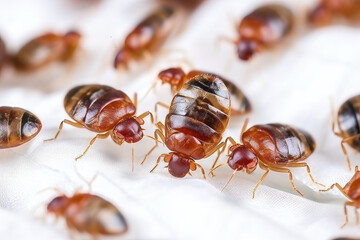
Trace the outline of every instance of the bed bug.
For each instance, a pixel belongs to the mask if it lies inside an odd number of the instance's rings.
[[[316,26],[327,25],[335,18],[359,19],[360,15],[360,2],[357,0],[321,0],[317,6],[309,12],[308,19],[310,23]]]
[[[64,106],[67,113],[75,122],[66,119],[61,122],[58,130],[54,138],[47,140],[53,140],[57,138],[65,123],[74,126],[74,127],[85,128],[91,131],[98,133],[90,142],[84,153],[75,159],[76,160],[84,156],[90,147],[95,141],[98,138],[107,138],[110,134],[112,139],[116,144],[121,145],[125,142],[134,144],[142,139],[144,135],[141,125],[145,124],[143,118],[150,115],[152,122],[154,118],[150,112],[146,112],[138,116],[134,116],[136,112],[136,97],[134,102],[123,92],[108,86],[102,85],[91,84],[89,85],[83,85],[72,88],[66,95],[64,99]],[[132,168],[134,168],[134,145],[132,145]]]
[[[37,37],[25,44],[12,58],[14,67],[18,70],[23,71],[33,71],[41,68],[49,64],[57,61],[64,62],[68,61],[74,55],[75,51],[78,47],[81,36],[78,32],[70,31],[63,35],[52,33],[47,33]]]
[[[358,213],[357,211],[360,207],[360,172],[358,168],[358,166],[355,167],[355,172],[353,176],[347,184],[343,187],[338,183],[335,183],[331,185],[328,189],[322,190],[318,190],[321,192],[326,192],[331,190],[335,187],[337,187],[343,195],[349,199],[349,201],[345,202],[344,205],[345,223],[340,227],[343,228],[348,223],[348,219],[347,206],[354,206],[355,208],[356,224],[358,224],[359,220]]]
[[[35,137],[40,131],[42,127],[41,121],[32,113],[26,110],[21,108],[13,107],[2,106],[0,109],[0,149],[15,147],[23,144],[29,141]]]
[[[216,74],[206,72],[197,70],[192,70],[186,74],[181,68],[177,67],[178,68],[171,68],[161,71],[158,76],[162,83],[167,83],[171,85],[173,93],[178,92],[185,83],[189,81],[193,78],[198,75],[212,75],[222,80],[225,85],[228,89],[230,94],[231,106],[231,116],[238,115],[242,115],[251,112],[251,106],[249,101],[242,91],[234,84],[230,81]]]
[[[139,23],[127,36],[125,39],[123,47],[118,51],[115,57],[114,64],[115,69],[127,68],[130,60],[134,60],[149,59],[151,53],[159,49],[169,35],[174,26],[175,22],[175,9],[169,6],[163,6],[158,9]]]
[[[237,28],[238,35],[239,35],[238,39],[233,42],[236,45],[238,57],[243,60],[249,60],[254,54],[263,50],[263,49],[272,47],[278,44],[289,34],[293,26],[294,18],[293,14],[287,7],[276,4],[270,4],[259,7],[243,18]]]
[[[158,128],[154,133],[155,139],[160,138],[171,152],[167,154],[161,154],[158,158],[155,166],[151,171],[155,170],[162,158],[168,165],[168,170],[170,174],[176,177],[184,177],[190,170],[195,171],[199,166],[205,179],[205,174],[203,168],[196,161],[210,156],[224,145],[224,142],[220,142],[222,138],[222,134],[225,130],[229,122],[230,106],[230,99],[229,92],[222,80],[212,75],[197,75],[182,86],[173,99],[168,113],[165,120],[165,125],[160,122],[156,123]],[[148,155],[158,146],[157,140],[154,147],[144,156],[143,164]]]
[[[128,230],[128,225],[126,220],[120,211],[110,202],[99,196],[87,193],[77,193],[72,196],[60,195],[51,200],[47,207],[47,211],[53,214],[57,217],[63,217],[71,230],[76,230],[79,232],[85,232],[91,235],[95,238],[99,235],[120,235],[126,233]]]
[[[342,150],[345,156],[347,161],[348,167],[351,171],[351,162],[344,144],[347,144],[355,150],[360,152],[360,95],[352,97],[343,103],[340,107],[337,114],[336,121],[338,126],[339,132],[336,132],[335,127],[335,120],[332,121],[332,130],[334,134],[342,138],[341,145]]]
[[[291,170],[287,167],[305,167],[312,182],[324,186],[316,182],[311,174],[309,166],[303,161],[308,158],[315,149],[316,144],[311,135],[303,130],[287,125],[277,123],[273,124],[256,125],[245,131],[247,124],[246,119],[240,137],[243,144],[238,144],[235,140],[230,137],[228,138],[232,145],[229,149],[229,156],[228,161],[213,168],[210,172],[226,164],[234,171],[230,178],[223,189],[227,186],[237,171],[245,170],[247,174],[252,173],[258,165],[265,171],[253,191],[253,198],[258,187],[268,174],[270,170],[289,174],[289,179],[293,189],[302,196],[304,195],[296,189]]]

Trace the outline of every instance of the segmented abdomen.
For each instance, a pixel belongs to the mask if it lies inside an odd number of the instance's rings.
[[[123,119],[127,118],[135,114],[136,108],[130,99],[124,92],[105,85],[83,85],[74,88],[69,91],[65,97],[64,102],[65,109],[71,118],[80,123],[89,130],[97,132],[103,132],[111,130],[113,127]]]
[[[222,133],[225,131],[229,120],[230,108],[230,99],[228,90],[222,81],[214,76],[210,75],[198,75],[184,85],[178,93],[174,97],[172,101],[169,113],[166,118],[166,137],[168,137],[172,134],[178,132],[193,136],[200,140],[203,144],[206,153],[209,150],[221,140]]]
[[[129,34],[125,40],[126,47],[136,53],[142,54],[144,50],[152,50],[160,45],[165,39],[168,35],[172,28],[174,24],[174,16],[175,10],[171,7],[167,6],[163,6],[152,14],[139,23],[135,29]]]
[[[124,217],[121,213],[113,204],[102,198],[98,196],[84,193],[82,194],[77,194],[70,198],[64,213],[67,222],[73,227],[80,232],[87,232],[91,234],[99,234],[110,235],[123,234],[128,230],[128,226],[126,221]]]
[[[242,138],[243,143],[253,149],[261,161],[271,164],[286,164],[292,162],[301,161],[307,158],[314,150],[316,145],[314,140],[310,134],[304,131],[287,125],[279,124],[266,124],[264,125],[255,125],[243,133]]]
[[[281,5],[275,4],[269,4],[256,9],[244,18],[243,21],[244,22],[249,20],[254,21],[254,20],[265,25],[271,30],[263,40],[268,43],[274,43],[278,41],[285,35],[290,31],[293,23],[293,14],[288,8]]]
[[[27,142],[33,138],[38,134],[41,129],[42,125],[39,119],[35,115],[28,111],[20,108],[10,107],[0,107],[0,149],[5,148],[15,147]]]
[[[356,135],[356,134],[360,134],[360,95],[353,97],[349,99],[344,103],[342,105],[339,109],[338,114],[338,125],[343,138],[344,138]],[[358,138],[347,142],[351,147],[360,151],[360,137]]]

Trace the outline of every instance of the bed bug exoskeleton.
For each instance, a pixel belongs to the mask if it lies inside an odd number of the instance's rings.
[[[320,2],[314,9],[310,11],[308,18],[309,22],[314,25],[319,26],[328,24],[335,18],[360,19],[360,2],[357,0],[320,0]]]
[[[237,171],[245,170],[249,174],[253,172],[258,165],[266,171],[262,176],[253,191],[253,199],[255,195],[255,191],[268,174],[270,170],[278,172],[289,173],[289,179],[293,189],[302,196],[304,195],[296,189],[293,179],[291,171],[288,167],[306,167],[309,176],[312,182],[319,184],[314,179],[311,174],[309,166],[303,161],[308,158],[315,149],[315,142],[311,135],[304,131],[287,125],[279,124],[272,124],[256,125],[245,131],[247,123],[245,120],[241,135],[241,140],[242,144],[238,144],[230,137],[229,139],[232,145],[229,149],[230,150],[228,161],[217,166],[212,169],[211,172],[223,165],[228,164],[234,171],[224,188],[225,188]]]
[[[159,49],[169,35],[170,32],[174,26],[175,16],[175,9],[169,6],[163,6],[159,9],[158,9],[142,21],[129,33],[125,39],[123,47],[118,51],[115,57],[114,64],[115,69],[127,68],[130,60],[140,60],[145,58],[149,58],[150,54],[155,51]]]
[[[24,45],[12,58],[13,64],[17,70],[24,71],[31,71],[36,70],[53,62],[58,61],[67,62],[73,55],[78,46],[81,36],[78,32],[70,31],[64,35],[60,35],[52,33],[47,33],[35,38]]]
[[[345,202],[344,206],[345,222],[342,226],[341,228],[343,228],[348,222],[347,206],[354,206],[355,210],[356,220],[356,224],[358,224],[359,220],[358,213],[357,211],[360,207],[360,172],[358,168],[358,166],[355,167],[355,172],[353,176],[347,184],[343,187],[338,183],[336,183],[332,184],[329,188],[324,190],[320,190],[321,192],[325,192],[337,187],[343,195],[349,199],[349,201]]]
[[[28,111],[21,108],[11,107],[0,107],[0,149],[7,148],[15,147],[23,144],[29,141],[35,137],[40,131],[42,127],[40,120],[32,113]]]
[[[125,93],[108,86],[95,84],[93,85],[83,85],[72,88],[65,97],[64,102],[65,109],[68,114],[75,122],[66,119],[61,122],[58,131],[52,140],[56,139],[62,129],[64,123],[81,128],[85,128],[91,131],[99,133],[90,141],[90,143],[83,154],[76,158],[76,160],[84,156],[90,147],[95,141],[98,138],[105,138],[111,135],[113,141],[118,145],[122,145],[124,141],[128,143],[135,143],[141,140],[144,136],[142,127],[140,126],[144,124],[143,118],[150,115],[152,122],[153,120],[152,114],[150,112],[146,112],[138,116],[134,116],[136,112],[136,98],[134,104],[131,100]],[[134,166],[134,150],[132,147],[132,169]]]
[[[238,115],[242,115],[251,112],[251,106],[249,101],[242,91],[234,84],[230,81],[216,74],[206,72],[197,70],[192,70],[186,74],[181,68],[177,67],[178,68],[171,68],[161,71],[158,76],[162,83],[167,83],[171,85],[173,93],[175,93],[179,91],[183,85],[189,81],[193,78],[198,75],[212,75],[222,80],[225,85],[228,89],[230,94],[231,106],[231,116]]]
[[[258,8],[243,18],[237,28],[237,31],[239,35],[238,39],[234,41],[235,45],[236,45],[238,57],[243,60],[248,60],[256,53],[261,51],[265,48],[269,48],[276,45],[288,35],[293,26],[294,20],[293,14],[287,7],[276,4],[271,4],[269,5],[265,5]]]
[[[79,232],[85,232],[91,235],[95,238],[100,235],[120,235],[126,233],[128,230],[128,224],[121,212],[111,203],[101,197],[87,193],[77,193],[70,197],[65,195],[61,195],[54,198],[47,206],[47,211],[54,214],[57,217],[63,217],[71,230],[75,230]]]
[[[158,128],[154,134],[156,139],[160,138],[167,148],[173,152],[166,154],[162,154],[158,157],[156,165],[151,171],[157,167],[162,158],[168,163],[168,169],[171,175],[178,177],[184,177],[190,170],[194,171],[198,166],[202,171],[204,179],[205,177],[204,170],[196,161],[210,156],[224,145],[224,142],[220,142],[222,138],[222,134],[225,130],[229,122],[230,106],[230,98],[228,89],[220,79],[212,75],[198,75],[188,82],[184,84],[174,97],[165,120],[165,126],[160,122],[156,123]],[[143,162],[150,153],[158,146],[157,140],[155,145],[145,156]]]
[[[334,134],[342,138],[341,145],[342,150],[345,156],[346,156],[347,162],[349,169],[351,169],[351,162],[345,147],[345,142],[351,147],[357,151],[360,151],[360,127],[359,129],[360,123],[360,95],[352,97],[343,103],[340,107],[338,111],[336,120],[338,126],[339,132],[335,132],[335,121],[332,122],[332,130]]]

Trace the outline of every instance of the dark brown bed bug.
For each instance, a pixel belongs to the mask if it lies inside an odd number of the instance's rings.
[[[324,186],[315,181],[311,174],[309,166],[303,161],[308,158],[315,149],[315,142],[310,134],[303,130],[282,124],[272,124],[256,125],[245,131],[247,123],[245,120],[241,135],[241,144],[236,143],[231,137],[228,138],[232,145],[229,149],[229,156],[228,161],[213,168],[210,172],[226,164],[234,171],[224,188],[227,186],[237,171],[245,170],[249,174],[253,172],[258,165],[266,171],[262,176],[253,191],[253,198],[258,187],[268,174],[270,170],[289,174],[289,179],[293,189],[302,196],[304,195],[296,189],[291,171],[288,167],[305,167],[312,182]]]
[[[238,35],[238,39],[234,41],[235,45],[236,45],[238,57],[243,60],[249,60],[254,54],[263,50],[263,49],[273,47],[283,40],[290,32],[293,27],[294,19],[293,13],[286,7],[278,4],[270,4],[259,7],[243,18],[237,28]]]
[[[0,72],[1,74],[2,67],[3,67],[5,63],[7,58],[7,54],[5,44],[1,37],[0,38]]]
[[[126,233],[128,230],[128,225],[126,220],[122,214],[113,204],[101,197],[87,193],[77,193],[70,197],[65,195],[61,195],[54,198],[47,206],[47,211],[53,214],[57,217],[63,217],[65,220],[69,229],[78,231],[78,232],[82,233],[86,232],[96,239],[100,235],[120,235]]]
[[[310,23],[316,26],[320,26],[329,24],[335,18],[343,18],[351,20],[360,20],[360,2],[357,0],[320,0],[317,6],[309,12],[308,19]]]
[[[167,154],[161,154],[158,158],[155,166],[151,172],[157,167],[162,158],[168,163],[168,169],[171,175],[178,177],[184,177],[190,170],[194,171],[199,167],[202,171],[204,179],[205,175],[203,168],[196,161],[210,156],[225,144],[221,142],[222,134],[225,130],[229,122],[230,106],[230,99],[229,92],[222,80],[212,75],[197,75],[182,86],[173,99],[168,113],[165,120],[165,126],[160,122],[156,123],[158,128],[154,133],[155,139],[160,138],[171,152]],[[155,145],[144,157],[143,163],[148,155],[159,145],[157,140]]]
[[[329,191],[335,187],[337,187],[344,196],[350,200],[346,202],[345,201],[344,205],[345,223],[340,227],[343,228],[348,223],[348,219],[347,206],[354,206],[355,210],[356,222],[357,225],[359,221],[358,211],[357,213],[357,211],[360,207],[360,172],[358,168],[358,166],[355,167],[355,172],[353,176],[347,184],[343,187],[338,183],[336,183],[332,184],[329,188],[324,190],[319,190],[323,192]]]
[[[65,97],[64,102],[65,109],[68,114],[75,122],[66,119],[61,122],[58,131],[52,140],[56,139],[62,129],[64,123],[74,126],[74,127],[85,128],[91,131],[98,133],[90,142],[83,154],[76,158],[76,160],[84,156],[90,147],[95,141],[98,138],[107,138],[110,134],[112,139],[116,144],[121,145],[125,142],[133,144],[141,140],[144,136],[142,127],[140,126],[144,124],[143,118],[150,115],[152,121],[153,118],[151,112],[146,112],[138,116],[134,116],[136,112],[136,98],[134,104],[131,100],[124,92],[105,85],[94,85],[83,85],[72,88]],[[134,166],[134,145],[132,145],[132,169]]]
[[[123,47],[118,51],[115,57],[114,64],[115,69],[127,68],[130,60],[134,60],[138,61],[144,59],[149,59],[151,54],[152,53],[159,49],[169,35],[174,26],[175,22],[175,9],[169,6],[162,6],[144,19],[129,33],[125,39]]]
[[[341,145],[342,150],[346,158],[349,169],[351,170],[351,162],[344,144],[347,144],[355,150],[360,152],[360,95],[356,96],[352,97],[343,103],[340,107],[337,114],[336,121],[338,126],[339,132],[336,132],[335,127],[335,121],[332,122],[332,130],[334,134],[342,138]]]
[[[69,60],[73,56],[75,51],[78,47],[81,36],[78,32],[71,31],[63,35],[59,35],[54,33],[47,33],[37,37],[25,44],[12,58],[13,64],[17,70],[24,71],[33,71],[43,67],[51,63],[58,61],[65,62]]]
[[[32,113],[28,111],[21,108],[14,107],[10,107],[2,106],[0,109],[0,149],[15,147],[23,144],[29,141],[35,137],[40,131],[42,127],[40,120]]]
[[[197,70],[192,70],[186,74],[181,68],[177,67],[178,68],[171,68],[161,71],[158,76],[162,83],[167,83],[171,85],[173,93],[175,93],[179,91],[183,85],[189,81],[193,78],[198,75],[212,75],[222,80],[225,85],[228,89],[230,94],[231,106],[231,115],[242,115],[251,112],[251,106],[249,101],[242,91],[234,84],[230,81],[216,74],[206,72]]]

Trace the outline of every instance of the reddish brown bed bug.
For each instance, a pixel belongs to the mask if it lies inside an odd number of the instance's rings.
[[[54,214],[57,218],[62,216],[65,220],[69,229],[76,230],[81,233],[85,232],[91,235],[96,239],[100,235],[118,235],[125,234],[128,230],[128,225],[126,220],[120,211],[110,202],[99,196],[87,193],[78,193],[71,196],[61,195],[54,198],[47,206],[47,212]]]
[[[352,97],[343,103],[340,107],[337,114],[336,120],[332,121],[332,130],[334,134],[342,138],[341,145],[342,150],[346,158],[349,170],[351,170],[351,162],[344,144],[347,144],[355,150],[360,152],[360,95]],[[336,132],[335,127],[335,121],[337,122],[339,132]]]
[[[173,99],[168,113],[165,120],[165,126],[160,122],[156,123],[158,128],[154,133],[155,139],[160,138],[171,152],[167,154],[161,154],[158,158],[155,166],[151,172],[157,167],[162,158],[168,163],[168,170],[170,174],[176,177],[184,177],[190,170],[195,171],[199,166],[205,179],[205,173],[201,165],[195,162],[196,161],[210,156],[224,145],[224,142],[220,142],[222,138],[222,134],[225,130],[229,122],[230,106],[230,99],[229,92],[222,80],[212,75],[197,75],[182,86]],[[148,155],[159,145],[157,140],[154,147],[144,156],[143,163]]]
[[[116,144],[121,145],[125,142],[134,144],[142,139],[144,135],[141,125],[145,124],[143,118],[150,115],[152,123],[154,118],[150,112],[146,112],[138,116],[134,116],[136,112],[137,101],[135,96],[134,102],[123,92],[108,86],[92,84],[94,85],[83,85],[72,88],[67,94],[64,99],[64,106],[67,113],[75,122],[66,119],[61,122],[58,130],[54,138],[45,141],[56,139],[62,129],[64,123],[74,126],[74,127],[85,128],[91,131],[98,133],[90,142],[86,149],[76,160],[84,156],[90,147],[95,141],[98,138],[107,138],[110,134],[112,139]],[[132,145],[132,170],[134,167],[134,145]],[[151,137],[146,135],[144,136]]]
[[[335,187],[337,187],[343,195],[349,199],[349,201],[345,202],[344,205],[345,223],[340,227],[342,228],[348,223],[348,219],[347,206],[354,206],[355,208],[356,224],[358,224],[359,220],[358,213],[357,211],[360,207],[360,172],[358,168],[358,166],[355,167],[355,172],[353,176],[347,184],[343,187],[338,183],[335,183],[331,185],[328,189],[318,191],[325,192],[332,190]]]
[[[152,52],[154,52],[159,49],[169,35],[175,23],[175,9],[169,6],[163,6],[158,9],[139,23],[127,36],[125,39],[123,47],[118,51],[115,57],[114,64],[115,69],[128,68],[129,60],[134,60],[138,61],[142,59],[149,59]]]
[[[259,7],[243,18],[237,28],[238,35],[239,35],[238,39],[233,42],[236,45],[238,57],[243,60],[249,60],[254,54],[259,52],[266,48],[272,47],[278,44],[289,34],[293,26],[294,20],[293,13],[287,7],[276,4],[270,4]]]
[[[14,107],[10,107],[2,106],[0,109],[0,149],[15,147],[23,144],[29,141],[35,137],[40,131],[42,127],[40,120],[32,113],[28,111],[21,108]]]
[[[310,23],[316,26],[320,26],[329,24],[335,18],[358,19],[360,19],[360,2],[357,0],[321,0],[317,6],[309,12],[308,19]]]
[[[78,32],[74,31],[70,31],[64,35],[60,35],[53,33],[47,33],[37,37],[25,44],[12,58],[13,64],[17,70],[24,71],[33,71],[43,67],[51,63],[58,61],[65,62],[69,60],[74,55],[75,51],[78,47],[81,36]]]
[[[303,161],[308,158],[315,149],[315,142],[311,135],[303,130],[286,125],[277,123],[273,124],[256,125],[245,131],[247,124],[246,119],[240,137],[242,144],[238,144],[231,137],[227,138],[232,145],[229,149],[229,156],[228,161],[217,166],[211,169],[211,173],[216,169],[226,164],[234,171],[223,189],[227,186],[237,171],[245,170],[247,174],[252,173],[258,165],[266,171],[262,176],[256,185],[253,191],[253,199],[256,190],[268,174],[270,170],[289,174],[289,179],[293,189],[302,196],[304,195],[296,189],[291,170],[287,167],[305,167],[312,182],[324,186],[316,182],[311,174],[309,166]]]
[[[158,76],[162,83],[167,83],[171,85],[173,93],[175,93],[179,91],[183,85],[189,81],[193,78],[198,75],[212,75],[222,80],[225,85],[228,89],[230,94],[231,106],[231,116],[238,115],[242,115],[251,112],[251,106],[249,101],[242,91],[234,84],[230,81],[216,74],[206,72],[197,70],[192,70],[186,74],[181,68],[177,67],[178,68],[171,68],[161,71]]]

